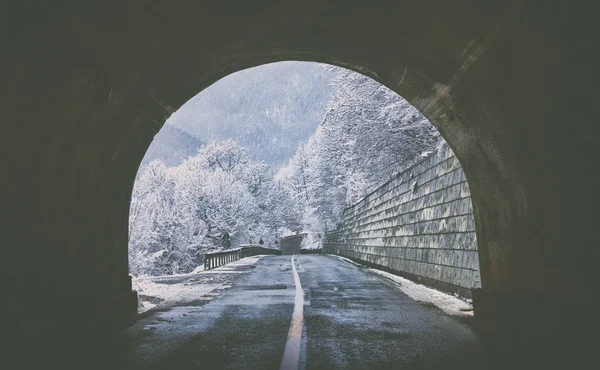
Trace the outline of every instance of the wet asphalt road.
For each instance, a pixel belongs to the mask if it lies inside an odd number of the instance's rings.
[[[419,304],[394,287],[389,280],[367,272],[356,266],[330,256],[312,255],[295,256],[296,267],[304,294],[304,321],[298,368],[313,369],[340,369],[344,368],[369,369],[429,369],[478,368],[476,354],[480,351],[476,335],[465,322],[448,316],[437,309]],[[269,256],[261,258],[256,265],[242,267],[253,270],[246,274],[231,274],[232,287],[224,290],[215,298],[204,303],[189,304],[154,313],[140,320],[127,331],[125,353],[115,368],[138,369],[280,369],[295,302],[295,285],[290,256]]]

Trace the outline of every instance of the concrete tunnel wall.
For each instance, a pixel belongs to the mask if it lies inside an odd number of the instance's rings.
[[[439,150],[392,178],[357,203],[345,209],[342,220],[335,230],[327,232],[323,247],[324,253],[333,253],[385,269],[402,276],[434,287],[450,293],[455,293],[470,298],[472,289],[481,287],[475,225],[469,187],[460,163],[450,148],[445,143]]]
[[[598,103],[600,31],[593,2],[495,0],[454,2],[409,0],[389,2],[333,1],[274,2],[258,0],[238,3],[200,2],[74,1],[39,2],[10,0],[1,4],[0,61],[1,116],[0,155],[3,171],[0,182],[2,255],[0,271],[3,288],[0,317],[3,334],[30,343],[33,338],[90,332],[87,328],[108,328],[124,324],[135,311],[127,265],[128,214],[135,174],[149,143],[171,113],[204,88],[229,73],[260,64],[284,60],[316,61],[347,67],[374,78],[407,99],[437,127],[459,159],[470,185],[478,244],[482,289],[474,297],[476,314],[495,328],[486,338],[511,352],[532,353],[552,359],[593,353],[584,335],[593,327],[587,318],[598,310],[597,263],[600,259],[597,226],[599,144]]]

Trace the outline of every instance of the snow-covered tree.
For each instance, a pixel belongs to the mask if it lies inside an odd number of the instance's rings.
[[[330,67],[338,73],[334,81],[334,92],[321,125],[307,143],[300,146],[285,168],[279,171],[278,175],[295,196],[302,209],[304,227],[309,230],[320,231],[333,228],[339,221],[344,208],[367,195],[370,191],[419,159],[423,153],[434,149],[441,139],[439,133],[419,112],[400,96],[370,78],[351,71]]]
[[[214,170],[221,170],[228,173],[240,170],[248,161],[248,157],[245,149],[236,140],[229,139],[227,140],[218,142],[216,141],[210,143],[199,150],[199,156],[209,169]]]
[[[133,190],[130,214],[130,269],[133,274],[166,274],[191,271],[201,261],[206,251],[229,247],[223,243],[224,234],[230,235],[232,247],[244,243],[257,243],[261,238],[267,246],[275,244],[279,234],[306,230],[312,234],[310,245],[317,245],[325,231],[336,227],[345,207],[357,201],[398,172],[417,161],[423,153],[432,151],[441,140],[438,133],[417,110],[392,91],[365,76],[343,69],[332,67],[336,74],[324,117],[314,134],[304,143],[298,146],[286,167],[279,169],[275,177],[272,168],[264,162],[251,160],[244,147],[234,140],[213,141],[201,147],[198,152],[176,167],[167,168],[161,161],[153,161],[140,170]],[[269,108],[269,116],[278,117],[280,106]],[[254,131],[257,136],[261,132],[258,125]]]
[[[228,247],[223,242],[223,235],[230,235],[231,246],[247,243],[256,243],[261,239],[268,245],[273,245],[279,228],[292,224],[299,228],[292,197],[273,177],[271,167],[262,162],[249,161],[245,155],[245,149],[232,139],[221,142],[213,142],[201,148],[198,153],[177,167],[168,168],[158,159],[140,170],[133,191],[130,216],[130,269],[133,275],[148,274],[152,275],[185,272],[192,270],[202,259],[202,255],[208,250]]]

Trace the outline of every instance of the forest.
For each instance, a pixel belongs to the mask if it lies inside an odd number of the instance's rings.
[[[191,272],[201,261],[206,252],[225,248],[223,235],[231,236],[231,247],[263,241],[266,246],[277,247],[278,237],[297,232],[307,232],[310,236],[306,242],[317,246],[325,232],[336,227],[345,207],[356,202],[397,173],[436,149],[442,139],[437,131],[422,114],[396,93],[366,76],[341,68],[314,64],[313,68],[320,77],[329,76],[327,82],[330,93],[319,95],[324,108],[314,133],[306,140],[297,144],[287,162],[278,166],[281,157],[271,163],[252,153],[256,148],[248,147],[247,135],[242,142],[236,136],[208,141],[180,164],[168,167],[159,157],[140,167],[133,190],[129,224],[129,262],[132,275],[158,275]],[[312,113],[302,115],[303,119],[316,115]],[[280,104],[295,104],[286,99]],[[283,107],[278,111],[295,111]]]

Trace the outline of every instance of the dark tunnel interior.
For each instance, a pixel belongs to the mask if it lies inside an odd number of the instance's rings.
[[[127,246],[129,202],[136,172],[147,147],[170,114],[197,93],[225,75],[244,68],[282,60],[316,61],[349,68],[375,79],[407,99],[435,125],[462,163],[472,193],[483,288],[473,294],[476,317],[482,322],[482,337],[503,356],[557,364],[580,364],[592,357],[598,305],[597,269],[599,237],[596,230],[599,181],[598,99],[600,28],[591,8],[575,2],[544,1],[428,2],[410,1],[387,3],[312,1],[290,4],[255,1],[236,4],[171,2],[54,2],[8,1],[0,5],[3,21],[1,75],[3,126],[0,138],[4,175],[0,184],[2,198],[2,333],[18,348],[36,346],[52,339],[55,343],[94,333],[107,333],[126,324],[135,312],[136,302],[128,273]],[[37,302],[50,303],[41,310]]]

